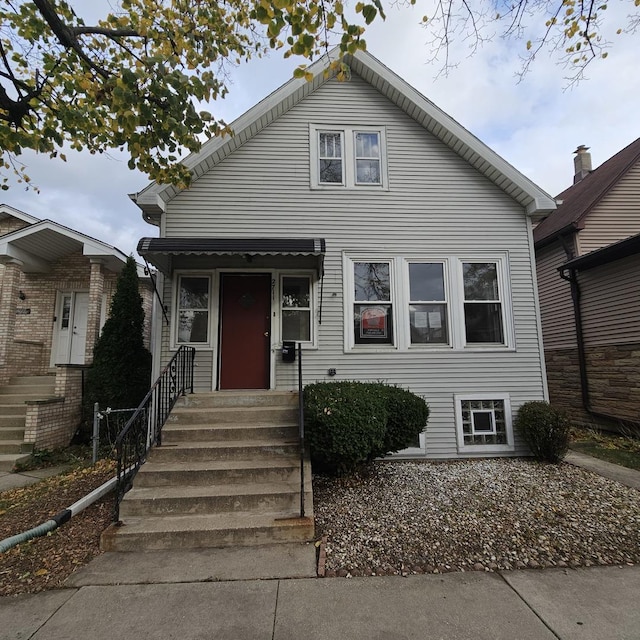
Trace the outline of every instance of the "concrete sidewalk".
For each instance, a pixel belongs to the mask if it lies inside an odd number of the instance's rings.
[[[72,465],[62,465],[60,466],[50,467],[32,470],[16,473],[12,472],[0,471],[0,492],[7,491],[12,489],[25,487],[36,483],[46,478],[60,474],[72,468]]]
[[[88,586],[0,599],[0,640],[66,640],[80,638],[111,640],[115,638],[162,639],[271,640],[305,639],[394,640],[406,639],[437,640],[637,640],[640,636],[640,567],[602,567],[576,570],[533,570],[498,573],[470,573],[341,579],[303,579]]]

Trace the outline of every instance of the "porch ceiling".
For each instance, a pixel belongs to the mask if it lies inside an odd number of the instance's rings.
[[[6,235],[0,238],[0,261],[15,259],[22,263],[22,270],[26,273],[41,273],[50,271],[53,263],[63,257],[79,252],[86,257],[99,259],[109,269],[118,273],[126,261],[126,256],[113,247],[50,221],[45,220]]]
[[[251,264],[252,268],[267,268],[273,266],[282,266],[282,259],[287,258],[286,262],[292,266],[315,268],[321,276],[326,245],[324,239],[316,238],[142,238],[138,245],[138,253],[165,274],[170,275],[174,265],[174,258],[180,257],[182,263],[189,255],[200,259],[193,263],[205,268],[203,257],[216,258],[208,262],[210,267],[224,267],[229,268]]]

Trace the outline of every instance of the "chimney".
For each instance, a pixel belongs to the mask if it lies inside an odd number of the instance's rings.
[[[574,164],[575,172],[573,184],[576,184],[588,175],[592,170],[591,154],[588,152],[589,148],[584,145],[580,145],[575,152]]]

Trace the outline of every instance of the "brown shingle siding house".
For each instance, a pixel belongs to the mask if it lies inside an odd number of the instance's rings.
[[[577,149],[575,184],[557,196],[559,207],[536,226],[534,234],[541,313],[550,401],[569,410],[576,421],[614,427],[618,425],[637,426],[640,419],[640,138],[595,170],[590,171],[590,158],[585,147]]]

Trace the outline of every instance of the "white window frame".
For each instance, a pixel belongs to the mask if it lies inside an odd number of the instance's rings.
[[[405,320],[404,324],[405,328],[407,347],[410,349],[427,349],[432,350],[443,349],[450,350],[453,345],[454,333],[452,322],[452,306],[451,283],[449,261],[445,258],[437,257],[433,258],[423,257],[417,258],[407,257],[402,259],[403,263],[404,292],[405,296],[404,305]],[[430,301],[416,302],[416,304],[444,304],[446,308],[446,317],[448,332],[447,341],[438,343],[411,343],[411,336],[410,312],[409,308],[411,304],[410,273],[410,264],[441,264],[443,269],[444,301]]]
[[[508,252],[467,255],[463,254],[393,255],[374,251],[364,253],[343,252],[344,320],[344,351],[387,351],[392,348],[398,350],[421,350],[462,353],[467,351],[492,352],[515,351],[514,324],[512,310]],[[393,330],[393,344],[368,345],[356,344],[354,332],[353,317],[355,300],[354,283],[354,266],[355,262],[385,262],[391,264],[391,298]],[[464,307],[463,264],[467,262],[492,263],[497,265],[498,283],[500,294],[504,341],[500,343],[466,343]],[[441,263],[443,267],[449,334],[447,343],[411,343],[410,320],[409,314],[410,292],[409,265],[415,263],[434,264]]]
[[[382,351],[397,350],[399,342],[398,305],[397,285],[396,281],[398,270],[395,258],[372,254],[344,256],[343,267],[343,272],[346,276],[345,280],[346,291],[344,297],[345,339],[345,350],[370,351]],[[391,343],[369,344],[356,344],[355,340],[354,319],[354,308],[356,304],[367,304],[367,301],[355,301],[355,288],[354,265],[361,262],[380,263],[389,264],[390,274],[390,302],[381,302],[381,304],[390,305],[391,309],[390,315],[392,323],[393,338]]]
[[[173,282],[173,293],[171,332],[171,346],[172,350],[176,350],[181,346],[192,346],[202,350],[209,350],[213,349],[213,319],[214,314],[213,291],[214,271],[200,271],[178,270],[174,273]],[[182,277],[208,278],[208,303],[207,342],[178,342],[179,306],[179,302],[180,282]]]
[[[458,316],[456,324],[457,338],[456,343],[466,350],[500,350],[511,349],[515,346],[511,298],[511,291],[508,267],[509,262],[507,253],[499,255],[495,254],[479,255],[479,254],[456,256],[457,266],[456,271],[457,281],[454,288],[457,299],[456,307]],[[469,343],[466,338],[466,329],[464,279],[463,263],[495,264],[499,294],[499,298],[496,302],[500,303],[503,337],[503,342]]]
[[[310,138],[310,172],[312,189],[329,189],[379,190],[388,190],[387,152],[386,141],[386,131],[384,126],[326,125],[310,124],[309,134]],[[358,183],[356,171],[356,150],[355,137],[357,133],[376,133],[379,137],[380,159],[380,183]],[[343,178],[342,183],[326,183],[320,182],[320,152],[319,137],[320,133],[331,133],[340,134],[342,138],[342,167]]]
[[[459,453],[481,454],[490,453],[513,452],[515,447],[514,443],[513,424],[510,398],[509,394],[501,393],[474,393],[454,394],[456,425],[457,447]],[[465,444],[464,437],[462,415],[462,402],[467,401],[481,401],[483,400],[501,401],[504,403],[505,423],[505,427],[507,440],[506,444],[471,445]],[[491,435],[491,432],[479,431],[478,435]],[[492,418],[493,429],[495,434],[495,414]],[[488,411],[483,409],[480,412],[486,413]]]
[[[277,333],[280,347],[284,341],[283,332],[282,312],[284,308],[282,304],[283,282],[283,278],[305,278],[309,280],[309,299],[310,337],[310,341],[299,341],[303,348],[317,348],[317,306],[316,302],[317,280],[316,273],[312,271],[295,270],[293,271],[279,270],[276,274],[278,284],[277,299]],[[293,309],[303,309],[301,308],[290,308]]]

